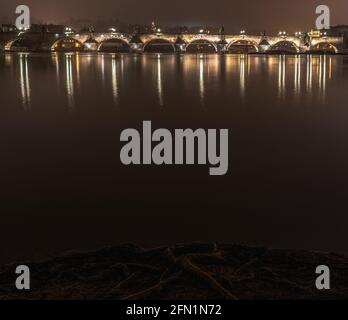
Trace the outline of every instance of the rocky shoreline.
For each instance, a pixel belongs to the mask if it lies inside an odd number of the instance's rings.
[[[14,285],[16,277],[14,264],[0,267],[0,300],[19,299],[44,300],[61,300],[106,299],[115,300],[192,299],[226,299],[235,300],[264,299],[268,300],[281,299],[348,299],[348,258],[339,254],[291,250],[283,250],[251,247],[240,245],[195,243],[150,249],[145,249],[132,245],[115,246],[92,252],[72,252],[46,261],[27,263],[31,272],[31,291],[17,291]],[[328,265],[331,270],[331,290],[322,291],[315,288],[316,270],[317,265]]]

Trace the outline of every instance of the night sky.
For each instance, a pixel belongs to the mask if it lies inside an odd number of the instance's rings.
[[[278,0],[209,0],[147,0],[143,1],[135,0],[97,0],[93,1],[83,0],[27,0],[19,2],[11,0],[1,0],[0,7],[0,18],[13,17],[13,13],[17,4],[28,4],[31,8],[33,17],[46,22],[55,23],[68,22],[71,18],[80,19],[86,18],[94,20],[116,18],[124,22],[144,24],[148,24],[153,20],[164,25],[174,25],[179,24],[191,26],[196,25],[224,25],[228,31],[242,28],[252,30],[278,30],[283,29],[290,31],[309,29],[315,25],[315,7],[320,4],[327,4],[331,7],[332,25],[341,24],[348,24],[348,7],[347,0],[328,0],[324,1],[304,0],[294,0],[290,1]]]

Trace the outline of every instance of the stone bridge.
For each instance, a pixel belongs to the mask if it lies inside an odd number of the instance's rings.
[[[91,34],[88,33],[84,34],[74,34],[68,37],[64,35],[48,35],[41,45],[41,50],[54,51],[99,51],[122,52],[204,52],[255,53],[278,52],[301,53],[315,51],[329,51],[333,53],[339,53],[343,46],[343,38],[337,37],[306,38],[294,36],[269,36],[235,35],[207,34],[202,33],[196,34],[167,34],[163,33],[141,34],[136,35],[116,33],[97,33]],[[20,51],[27,48],[30,52],[30,40],[23,41],[23,36],[14,38],[9,40],[3,45],[5,50],[10,51]]]

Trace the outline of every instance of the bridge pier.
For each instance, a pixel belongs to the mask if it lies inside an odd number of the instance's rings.
[[[221,39],[217,44],[217,52],[222,54],[227,52],[228,48],[228,44],[225,39]]]

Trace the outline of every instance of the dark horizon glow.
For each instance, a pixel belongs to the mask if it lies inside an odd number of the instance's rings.
[[[171,1],[149,0],[142,2],[138,0],[101,0],[97,1],[77,0],[61,0],[57,1],[37,0],[27,0],[20,3],[15,3],[11,0],[2,0],[0,4],[0,21],[14,21],[14,11],[17,4],[27,4],[31,9],[32,20],[48,23],[67,23],[73,20],[86,19],[86,24],[95,22],[99,20],[106,20],[117,19],[126,23],[149,24],[153,21],[165,25],[202,25],[225,26],[226,30],[236,30],[240,29],[255,30],[277,30],[284,29],[290,32],[298,30],[307,30],[314,27],[316,18],[315,11],[316,5],[327,4],[331,10],[331,25],[348,24],[347,0],[327,0],[326,2],[313,0],[294,0],[290,1],[268,0],[246,0],[242,1],[226,0],[209,1],[205,0],[179,0]]]

